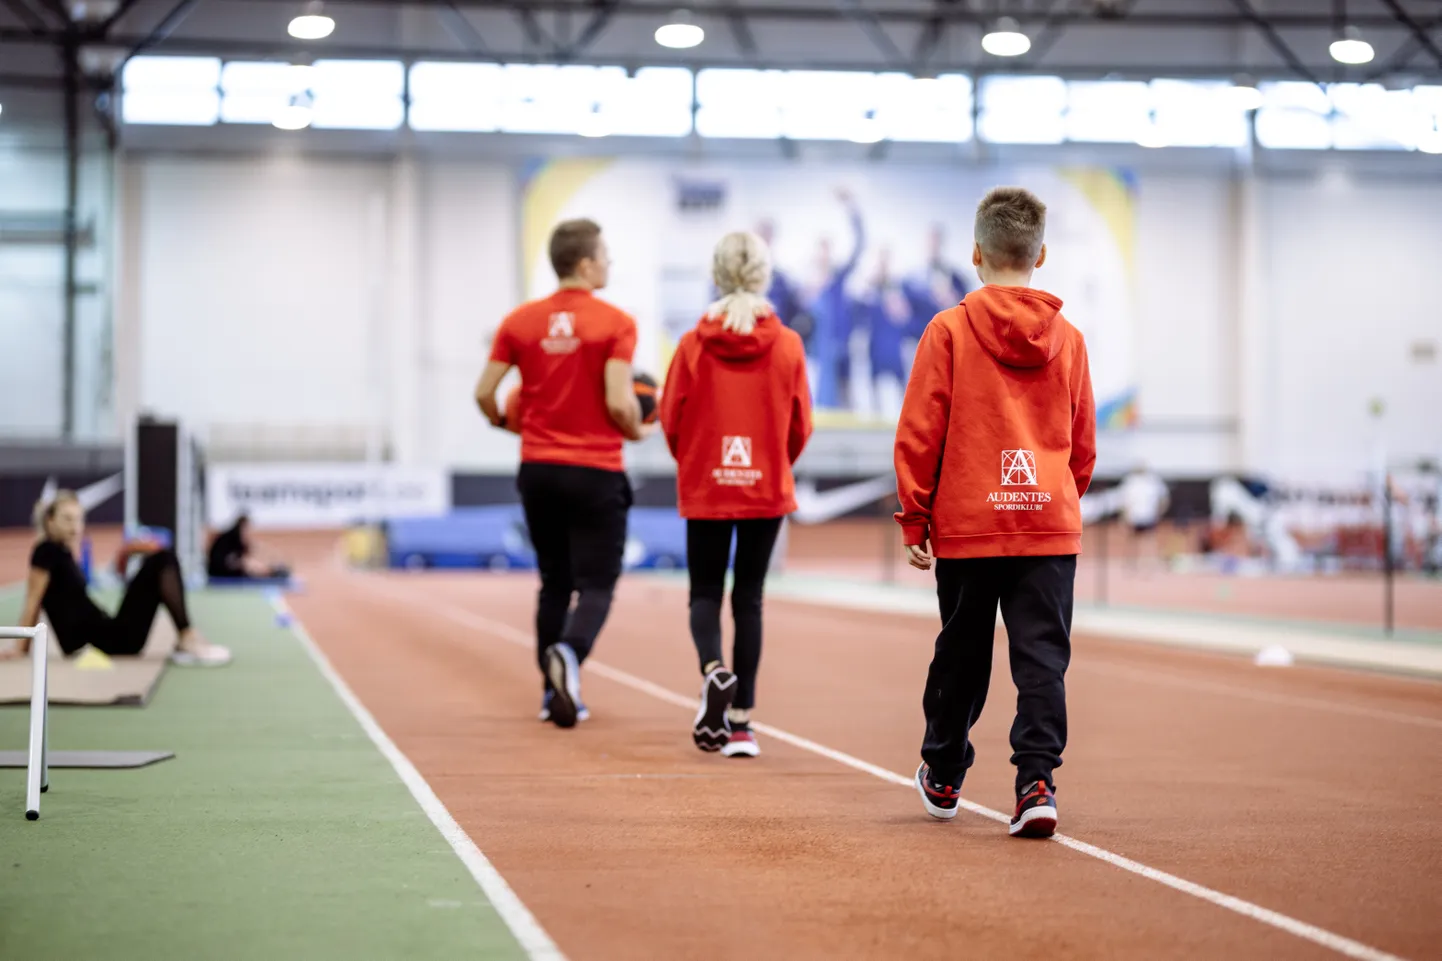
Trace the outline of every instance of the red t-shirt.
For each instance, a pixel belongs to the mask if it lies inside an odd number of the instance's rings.
[[[766,316],[746,335],[725,331],[719,322],[706,318],[680,339],[662,392],[660,419],[669,447],[678,464],[678,505],[681,516],[690,519],[735,519],[780,517],[796,510],[793,468],[811,433],[811,412],[802,339],[773,316]]]
[[[623,434],[609,415],[606,402],[604,368],[608,360],[632,361],[637,338],[636,322],[628,314],[580,289],[562,288],[548,297],[522,305],[504,319],[495,338],[490,360],[518,367],[522,378],[521,461],[560,464],[623,471]]]

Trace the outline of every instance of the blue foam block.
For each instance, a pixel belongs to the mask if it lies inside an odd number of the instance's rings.
[[[519,505],[494,506],[459,508],[442,517],[396,519],[387,526],[387,551],[391,568],[424,569],[429,568],[515,570],[535,569],[535,558]],[[627,544],[624,562],[627,569],[683,569],[686,561],[685,523],[672,508],[633,508],[629,515]]]
[[[292,578],[256,578],[234,577],[207,577],[206,588],[231,589],[256,589],[289,591],[295,589],[299,586],[298,581]]]
[[[454,509],[450,514],[438,517],[395,519],[388,524],[386,533],[388,558],[391,568],[461,568],[530,569],[536,565],[525,528],[523,512],[518,504]]]

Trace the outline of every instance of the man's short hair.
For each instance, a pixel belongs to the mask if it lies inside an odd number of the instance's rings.
[[[997,187],[988,192],[978,205],[975,219],[974,234],[986,264],[1003,269],[1027,269],[1035,265],[1044,241],[1046,205],[1029,190],[1018,187]]]
[[[595,256],[601,229],[594,221],[587,219],[573,219],[561,223],[553,230],[549,245],[549,258],[558,277],[563,279],[573,276],[581,261]]]

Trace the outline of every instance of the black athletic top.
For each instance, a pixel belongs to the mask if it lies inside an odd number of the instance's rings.
[[[37,544],[32,553],[30,565],[49,572],[49,581],[41,603],[62,649],[68,654],[78,650],[107,629],[111,618],[89,597],[85,579],[73,555],[64,544],[45,539]]]
[[[229,578],[246,576],[243,561],[248,552],[239,528],[238,524],[216,536],[209,550],[207,566],[208,575],[212,577]]]

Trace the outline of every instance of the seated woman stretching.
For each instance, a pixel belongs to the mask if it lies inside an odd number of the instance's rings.
[[[144,648],[156,613],[163,604],[179,632],[177,647],[170,657],[175,664],[191,666],[221,666],[231,661],[229,649],[208,642],[190,625],[178,558],[168,549],[149,554],[127,587],[118,611],[112,618],[88,596],[86,581],[75,558],[84,530],[84,512],[73,491],[60,491],[52,501],[37,506],[36,525],[41,537],[32,552],[21,626],[36,626],[42,611],[48,618],[58,643],[68,656],[88,644],[109,655],[138,655]],[[30,652],[28,638],[7,649],[0,649],[0,660],[24,657]]]
[[[212,542],[208,554],[207,571],[209,578],[230,579],[285,579],[290,577],[290,570],[283,566],[269,564],[255,557],[248,537],[249,517],[243,513],[230,528],[216,535]]]

